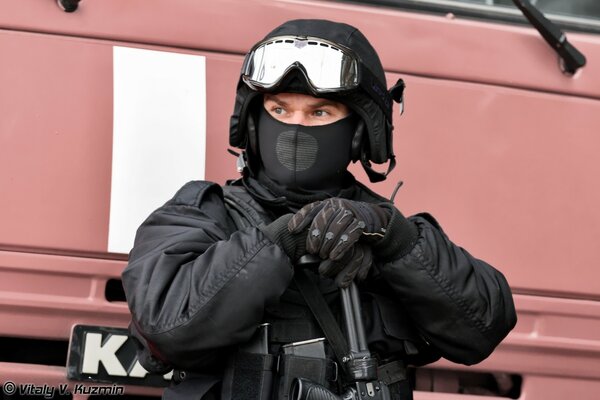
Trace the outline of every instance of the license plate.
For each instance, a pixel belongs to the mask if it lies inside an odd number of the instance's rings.
[[[168,386],[172,373],[163,376],[149,373],[141,365],[137,359],[136,352],[136,345],[129,336],[127,329],[84,325],[76,325],[73,329],[70,344],[67,366],[67,379],[106,383],[163,387]]]

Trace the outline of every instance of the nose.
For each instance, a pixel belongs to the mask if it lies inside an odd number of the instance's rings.
[[[288,122],[291,124],[307,125],[308,123],[308,119],[304,112],[294,112],[292,116]]]

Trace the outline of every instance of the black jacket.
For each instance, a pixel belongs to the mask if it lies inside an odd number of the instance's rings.
[[[199,371],[218,371],[226,354],[236,345],[247,341],[261,322],[289,321],[311,318],[292,284],[294,267],[275,238],[269,237],[264,229],[251,226],[240,229],[223,197],[223,190],[218,184],[196,180],[183,186],[171,200],[151,214],[138,230],[123,280],[129,306],[133,314],[132,333],[143,345],[141,364],[149,370],[159,371],[167,366]],[[361,285],[370,347],[383,358],[396,351],[413,357],[412,363],[419,364],[430,362],[440,357],[462,364],[474,364],[486,358],[515,325],[516,317],[510,289],[503,275],[492,267],[451,242],[431,216],[423,214],[405,219],[396,209],[382,246],[374,250],[375,263],[366,282]],[[347,196],[356,200],[381,203],[382,199],[360,184],[355,184]],[[327,280],[317,278],[326,298],[335,306],[337,292]],[[280,207],[265,207],[269,216],[274,219],[283,213]],[[413,240],[398,240],[396,232],[414,232]],[[297,339],[314,334],[308,329],[296,337],[279,340]]]

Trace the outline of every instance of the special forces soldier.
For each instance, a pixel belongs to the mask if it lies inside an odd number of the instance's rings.
[[[510,287],[501,273],[451,242],[431,215],[421,214],[406,218],[391,202],[366,188],[346,170],[351,161],[360,162],[372,182],[383,180],[386,174],[374,171],[370,162],[395,164],[392,143],[392,98],[401,103],[403,84],[399,81],[389,92],[379,57],[362,33],[350,25],[321,20],[293,20],[280,25],[249,51],[243,64],[230,129],[230,144],[242,150],[237,163],[243,177],[224,186],[204,181],[189,182],[140,226],[123,280],[133,318],[131,333],[140,343],[140,362],[149,371],[165,372],[174,366],[179,384],[165,391],[165,396],[211,399],[289,399],[290,384],[296,377],[313,379],[332,393],[342,393],[348,382],[344,359],[332,347],[341,342],[329,334],[322,317],[324,307],[340,321],[339,288],[358,281],[366,342],[379,365],[378,380],[388,387],[391,399],[412,399],[404,366],[428,364],[442,357],[457,363],[474,364],[486,358],[517,323]],[[307,269],[297,265],[305,254],[316,255],[321,262],[318,268]],[[297,276],[303,275],[318,295],[307,294]],[[305,299],[325,299],[312,312]]]

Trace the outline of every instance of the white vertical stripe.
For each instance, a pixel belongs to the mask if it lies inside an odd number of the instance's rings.
[[[114,111],[112,177],[108,248],[108,252],[127,253],[132,247],[136,229],[151,212],[173,196],[177,189],[189,180],[205,178],[206,96],[205,57],[122,47],[114,47]]]

